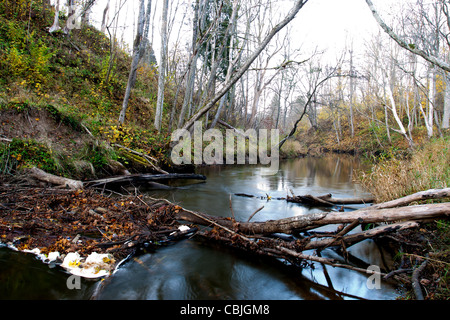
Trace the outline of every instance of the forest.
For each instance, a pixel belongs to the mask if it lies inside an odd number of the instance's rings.
[[[177,130],[194,131],[195,125],[201,122],[203,130],[216,129],[249,139],[250,130],[279,130],[279,154],[282,159],[317,158],[327,154],[346,154],[364,159],[371,169],[356,173],[354,179],[372,194],[376,209],[395,215],[386,219],[393,227],[376,226],[374,231],[363,230],[361,237],[376,237],[383,233],[415,228],[428,231],[435,251],[425,273],[428,278],[444,274],[431,282],[427,299],[449,299],[449,266],[448,186],[450,181],[450,3],[443,0],[407,0],[395,2],[378,0],[343,1],[341,10],[348,12],[355,3],[367,19],[372,32],[348,31],[333,49],[308,39],[309,30],[335,27],[320,16],[312,18],[318,25],[304,26],[311,23],[310,9],[324,1],[323,12],[340,6],[323,0],[219,0],[130,1],[124,0],[0,0],[0,176],[4,182],[0,190],[0,213],[5,216],[0,227],[1,240],[10,238],[13,213],[34,199],[36,207],[45,206],[27,189],[22,200],[12,196],[12,186],[33,183],[39,189],[45,184],[73,186],[76,202],[88,212],[80,223],[91,231],[93,222],[103,224],[106,219],[77,201],[83,186],[99,188],[121,183],[157,183],[173,179],[207,180],[203,175],[195,175],[195,166],[174,164],[171,158],[173,143],[171,136]],[[117,218],[119,240],[92,244],[86,252],[95,248],[131,251],[123,246],[130,241],[136,248],[150,241],[161,241],[171,232],[180,232],[172,227],[177,219],[214,227],[212,233],[181,229],[180,238],[190,233],[247,250],[296,262],[303,259],[336,266],[336,261],[302,254],[305,248],[329,247],[341,238],[359,242],[363,239],[345,234],[357,226],[383,222],[376,218],[365,223],[351,215],[342,221],[329,212],[330,223],[348,224],[343,234],[338,231],[327,240],[312,241],[306,235],[300,244],[280,244],[267,238],[272,223],[255,225],[248,219],[247,223],[201,215],[175,204],[151,199],[147,206],[139,207],[139,227],[130,227],[128,217]],[[413,195],[420,195],[412,201],[411,216],[403,217],[400,209],[382,205]],[[50,245],[45,238],[36,239],[48,254],[52,249],[69,250],[74,245],[64,241]],[[407,280],[406,298],[424,298],[417,290],[418,280]],[[303,197],[330,207],[331,196],[316,197],[308,194]],[[290,225],[287,232],[296,235],[308,231],[309,226]],[[70,197],[66,191],[57,190],[58,204],[65,205]],[[113,222],[114,204],[107,202],[107,218]],[[437,224],[421,228],[407,219],[423,221]],[[428,249],[422,247],[413,253],[422,260]],[[89,192],[90,202],[101,207],[102,202]],[[64,225],[54,225],[55,232],[65,232]],[[15,228],[27,231],[30,226],[20,225]],[[22,243],[22,248],[31,249],[31,243]],[[55,215],[59,207],[49,205]],[[431,215],[421,216],[428,207]],[[45,228],[38,222],[33,228]],[[254,242],[264,244],[255,249]],[[29,212],[29,219],[38,219]],[[292,194],[291,200],[302,196]]]

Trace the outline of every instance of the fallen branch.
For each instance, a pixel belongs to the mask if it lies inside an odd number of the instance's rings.
[[[338,242],[343,243],[348,247],[362,241],[366,239],[373,238],[385,234],[418,227],[419,223],[417,222],[409,221],[399,223],[391,224],[384,226],[377,227],[369,230],[353,234],[343,237],[338,235],[334,238],[312,241],[308,243],[304,246],[304,250],[324,248],[331,246]]]
[[[82,189],[83,187],[83,182],[66,178],[61,177],[47,173],[42,170],[35,167],[34,167],[28,170],[28,176],[37,180],[44,182],[53,184],[61,187],[68,188],[74,190]]]
[[[367,204],[375,202],[373,197],[349,198],[335,198],[330,194],[319,196],[307,195],[303,195],[295,196],[293,193],[292,196],[288,196],[279,198],[274,198],[270,197],[271,200],[285,200],[288,202],[305,204],[309,205],[329,207],[333,207],[337,205],[358,204]],[[237,193],[234,195],[243,197],[263,199],[269,199],[269,197],[259,196],[243,193]]]
[[[324,264],[330,265],[334,267],[338,267],[352,270],[357,271],[364,273],[368,273],[372,274],[376,273],[380,275],[381,276],[385,276],[386,274],[373,271],[370,271],[370,272],[366,269],[361,268],[341,263],[333,259],[325,258],[306,254],[297,252],[283,247],[277,247],[277,249],[281,251],[283,253],[288,254],[288,255],[299,259],[306,260],[323,263]]]
[[[415,193],[401,198],[371,206],[370,209],[376,209],[391,208],[400,206],[404,206],[417,201],[422,201],[431,199],[435,199],[450,198],[450,188],[445,188],[443,189],[432,189],[420,192]]]
[[[331,207],[336,205],[355,204],[366,204],[374,202],[374,197],[348,198],[335,198],[330,194],[319,196],[308,195],[298,196],[293,195],[293,197],[287,196],[286,201],[290,202],[301,203],[310,205],[327,206]]]
[[[171,174],[141,174],[127,175],[96,180],[85,182],[85,187],[95,187],[112,184],[127,184],[131,183],[135,184],[139,184],[157,181],[171,180],[180,179],[185,179],[206,180],[206,177],[204,175],[192,174],[177,174],[173,173]]]
[[[427,264],[427,260],[425,260],[420,266],[413,271],[412,278],[412,286],[414,290],[415,295],[417,300],[424,300],[424,299],[420,284],[419,277],[422,271],[423,271]]]
[[[168,174],[168,172],[162,169],[153,163],[153,162],[157,163],[157,160],[154,158],[145,154],[134,150],[127,147],[123,146],[119,144],[113,144],[111,145],[120,149],[123,149],[133,154],[141,157],[146,160],[147,163],[156,171],[163,174]]]

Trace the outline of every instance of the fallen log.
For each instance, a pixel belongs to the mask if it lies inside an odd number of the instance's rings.
[[[194,223],[204,223],[205,219],[198,218],[199,215],[225,227],[247,235],[253,235],[257,234],[264,235],[268,235],[274,233],[285,233],[290,234],[308,230],[326,225],[343,224],[351,223],[358,219],[363,223],[370,223],[393,222],[404,220],[417,220],[435,218],[450,215],[450,203],[441,203],[437,204],[420,205],[398,208],[393,208],[374,210],[365,208],[349,212],[325,212],[315,213],[276,220],[271,220],[263,222],[240,222],[234,221],[228,218],[207,216],[198,212],[196,217],[190,211],[180,210],[177,214],[177,218]]]
[[[106,185],[129,184],[143,184],[151,182],[172,180],[179,179],[183,179],[206,180],[206,176],[202,175],[194,174],[177,174],[173,173],[171,174],[141,174],[127,175],[108,178],[96,180],[88,181],[83,184],[87,187],[97,187]]]
[[[28,170],[28,177],[35,179],[42,182],[48,183],[59,186],[59,187],[68,188],[72,190],[83,189],[83,182],[62,177],[50,174],[40,169],[33,167]]]
[[[354,198],[336,198],[331,195],[333,194],[328,194],[320,196],[306,195],[295,196],[295,195],[283,197],[273,198],[267,195],[265,196],[257,196],[249,194],[243,193],[235,193],[234,195],[242,197],[254,198],[272,200],[285,200],[288,202],[305,204],[313,206],[318,206],[333,207],[337,205],[360,204],[368,204],[374,202],[374,198],[369,196],[368,197]]]
[[[442,189],[432,189],[415,193],[401,198],[386,202],[378,204],[372,205],[369,209],[377,209],[390,208],[407,205],[413,202],[433,199],[437,199],[450,198],[450,188],[446,188]]]
[[[299,203],[311,205],[322,206],[327,206],[332,207],[336,205],[359,204],[366,204],[374,202],[374,197],[350,198],[335,198],[330,194],[326,195],[318,196],[309,195],[295,196],[287,196],[286,201],[289,202]]]

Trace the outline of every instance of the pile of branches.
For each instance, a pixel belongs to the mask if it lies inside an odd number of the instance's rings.
[[[368,273],[366,268],[352,264],[345,249],[364,240],[419,227],[421,223],[450,217],[450,203],[443,200],[450,197],[450,188],[428,190],[388,202],[376,204],[353,211],[339,211],[321,212],[262,222],[250,222],[257,211],[246,221],[235,221],[230,198],[231,217],[219,217],[189,210],[164,199],[155,199],[138,195],[119,196],[107,195],[88,187],[77,189],[25,187],[17,184],[1,184],[0,189],[0,242],[14,245],[19,250],[39,248],[42,254],[57,251],[63,254],[74,251],[84,255],[94,252],[112,254],[117,262],[143,248],[155,248],[162,243],[181,239],[194,234],[199,237],[251,253],[288,261],[294,265],[303,267],[314,262]],[[320,252],[328,248],[337,248],[345,259],[339,260],[322,257]],[[384,278],[395,277],[401,272],[397,270],[387,270],[380,273]],[[331,225],[336,231],[320,232],[317,228]],[[442,199],[437,203],[426,203],[431,199]],[[371,224],[371,228],[355,228]]]
[[[197,233],[206,239],[217,241],[229,246],[257,254],[286,260],[295,265],[302,267],[308,262],[314,262],[358,271],[371,274],[376,272],[367,270],[367,266],[357,266],[349,260],[346,248],[365,240],[387,235],[394,235],[402,231],[420,227],[421,223],[433,221],[437,219],[447,219],[450,215],[450,202],[444,202],[431,204],[427,203],[430,199],[444,199],[450,197],[450,188],[444,189],[434,189],[416,193],[406,197],[352,211],[340,212],[336,211],[315,213],[283,219],[260,222],[240,222],[232,218],[214,217],[186,210],[181,210],[176,214],[179,219],[213,227],[208,231],[202,231]],[[398,275],[406,270],[387,270],[378,274],[385,279],[391,278],[404,282],[408,280]],[[342,260],[321,257],[320,251],[331,247],[342,253]],[[322,232],[315,230],[326,225],[336,226],[336,230],[332,232]],[[306,255],[305,251],[311,252],[311,250],[316,253]],[[356,232],[357,226],[361,226]]]
[[[180,223],[174,218],[179,207],[154,199],[143,200],[143,195],[131,195],[119,197],[101,194],[93,190],[72,190],[49,188],[24,187],[4,184],[0,186],[0,241],[16,248],[21,251],[39,248],[42,255],[57,251],[62,255],[72,252],[78,252],[81,256],[86,256],[93,252],[102,253],[110,253],[119,261],[140,249],[146,248],[150,250],[165,242],[176,240],[197,229],[179,230]]]

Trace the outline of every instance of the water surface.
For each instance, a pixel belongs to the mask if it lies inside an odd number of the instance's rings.
[[[99,299],[194,300],[200,299],[273,300],[350,299],[354,296],[369,299],[394,299],[398,294],[392,286],[382,282],[382,289],[367,289],[367,275],[358,272],[326,266],[331,282],[327,282],[322,265],[315,263],[315,269],[307,268],[301,270],[287,266],[278,261],[245,254],[193,238],[159,248],[156,252],[139,255],[126,263],[111,277],[102,283],[83,280],[81,290],[67,290],[66,281],[69,275],[59,268],[50,268],[32,256],[0,248],[0,299],[88,299],[94,296]],[[265,169],[257,166],[229,166],[200,168],[197,172],[207,176],[207,182],[176,186],[169,190],[156,190],[147,192],[154,197],[164,197],[186,208],[218,216],[231,217],[230,194],[232,194],[232,207],[237,220],[245,220],[260,207],[265,207],[253,217],[251,221],[263,221],[307,214],[324,210],[278,200],[267,200],[234,196],[235,193],[245,193],[259,196],[284,197],[291,192],[298,195],[308,194],[317,195],[331,193],[336,197],[355,197],[368,195],[353,180],[354,171],[363,165],[353,157],[333,155],[320,158],[307,158],[283,161],[277,175],[264,176]],[[368,240],[349,248],[350,252],[366,263],[383,266],[386,258],[372,240]],[[321,254],[326,257],[341,258],[333,251],[328,249]],[[349,295],[336,294],[332,289]]]
[[[294,270],[260,258],[243,254],[218,246],[191,239],[174,245],[159,249],[155,253],[143,255],[132,261],[118,271],[98,297],[104,299],[208,299],[263,300],[318,299],[349,299],[349,296],[337,295],[330,291],[321,264],[315,264],[315,269]],[[235,196],[234,193],[245,193],[259,196],[284,197],[292,191],[296,195],[308,194],[319,195],[331,193],[336,197],[349,197],[368,196],[353,180],[354,171],[361,168],[361,163],[353,157],[335,155],[318,158],[306,158],[285,161],[281,163],[278,174],[270,176],[262,175],[265,171],[264,167],[248,166],[225,166],[200,168],[197,172],[207,176],[207,182],[177,187],[171,190],[156,191],[148,192],[155,197],[164,197],[186,208],[218,216],[231,217],[230,194],[232,195],[232,207],[237,220],[247,220],[252,213],[264,205],[264,209],[253,217],[251,221],[263,221],[307,214],[324,210],[278,200],[268,200]],[[358,272],[326,266],[333,288],[341,292],[368,299],[392,299],[397,296],[393,287],[383,283],[380,290],[371,290],[366,287],[367,276]],[[383,266],[383,260],[378,247],[370,240],[351,247],[349,251],[364,262]],[[324,250],[322,255],[339,258],[333,250]]]

